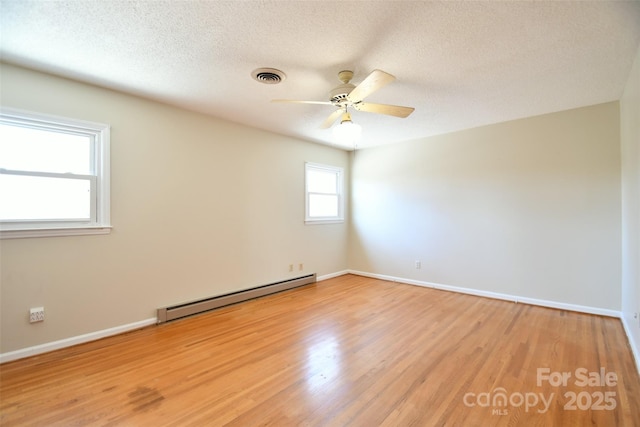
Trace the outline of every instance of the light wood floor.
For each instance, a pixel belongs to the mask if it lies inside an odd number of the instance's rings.
[[[108,425],[147,426],[439,426],[640,426],[640,380],[619,320],[482,298],[348,275],[196,316],[0,366],[1,426]],[[563,372],[571,373],[565,384],[538,383],[538,369],[547,369],[552,381]],[[595,383],[602,367],[610,385]],[[594,372],[591,384],[582,385],[583,372]]]

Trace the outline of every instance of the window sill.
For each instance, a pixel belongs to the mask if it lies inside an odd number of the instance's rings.
[[[43,237],[59,237],[68,236],[91,235],[110,234],[112,227],[110,226],[86,226],[84,227],[75,227],[43,228],[21,229],[10,229],[0,230],[0,239],[38,238]]]
[[[335,220],[305,220],[305,224],[307,225],[334,224],[344,223],[344,219],[337,219]]]

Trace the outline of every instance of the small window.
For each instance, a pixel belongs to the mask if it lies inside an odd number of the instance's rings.
[[[14,110],[4,109],[0,113],[0,233],[3,238],[55,236],[73,234],[93,234],[109,232],[109,126],[107,125]]]
[[[336,167],[309,163],[305,163],[305,170],[306,196],[306,216],[305,221],[308,223],[321,223],[340,222],[344,221],[343,178],[343,169]]]

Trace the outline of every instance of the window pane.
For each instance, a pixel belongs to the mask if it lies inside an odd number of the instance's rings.
[[[314,170],[307,170],[307,191],[318,193],[331,193],[335,194],[337,191],[337,175],[335,172]]]
[[[90,220],[91,216],[90,189],[90,180],[41,177],[0,174],[0,220],[48,220],[75,219]]]
[[[62,173],[87,174],[92,174],[91,159],[91,150],[92,138],[85,135],[78,135],[0,124],[0,168],[16,170]]]
[[[309,217],[338,217],[338,196],[334,195],[327,195],[309,194]]]

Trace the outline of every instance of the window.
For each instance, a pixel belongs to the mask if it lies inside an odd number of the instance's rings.
[[[0,237],[5,238],[54,236],[78,234],[100,234],[109,232],[109,125],[100,124],[2,108],[0,115]]]
[[[305,163],[305,170],[306,196],[306,223],[319,223],[340,222],[344,221],[343,178],[343,169],[336,167],[309,163]]]

